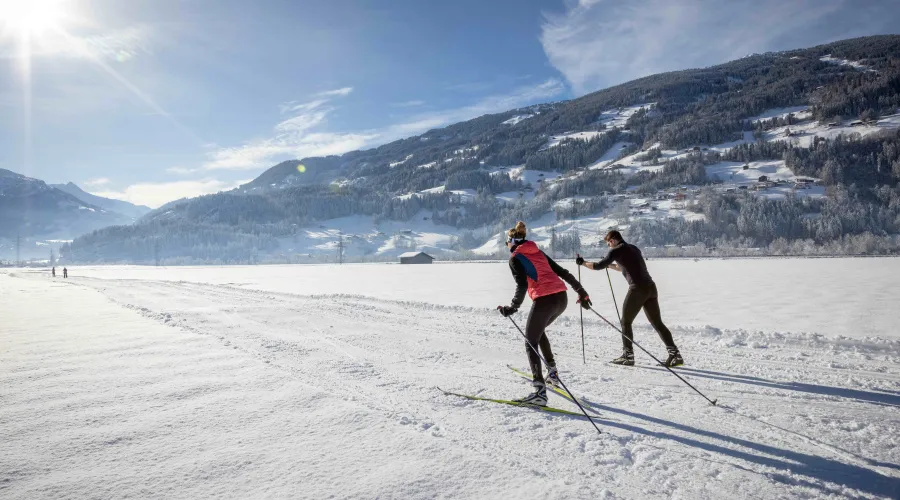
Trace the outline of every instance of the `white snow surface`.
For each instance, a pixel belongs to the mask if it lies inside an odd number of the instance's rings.
[[[867,66],[857,61],[854,61],[841,58],[835,58],[829,54],[820,58],[820,60],[824,62],[838,65],[849,66],[861,71],[874,71]]]
[[[526,114],[524,115],[517,115],[501,123],[503,124],[513,126],[519,123],[524,120],[525,120],[534,116],[533,114]]]
[[[750,119],[751,122],[770,120],[774,118],[785,118],[792,113],[796,119],[801,120],[808,119],[812,116],[808,106],[804,105],[802,106],[798,106],[783,108],[776,108],[768,110],[760,115]]]
[[[586,167],[591,170],[598,169],[603,169],[611,164],[620,157],[622,150],[633,144],[632,143],[619,141],[615,143],[601,158],[594,163]]]
[[[644,109],[650,109],[657,103],[652,103],[639,104],[610,110],[602,112],[599,118],[599,122],[605,124],[608,128],[617,127],[624,127],[628,120],[638,111]]]
[[[574,140],[589,141],[606,133],[605,131],[581,131],[579,132],[571,132],[569,133],[551,136],[546,145],[541,148],[542,150],[559,146],[564,140]]]
[[[493,307],[507,303],[515,287],[506,262],[412,266],[390,265],[199,267],[70,267],[70,280],[51,279],[47,270],[0,269],[0,497],[6,499],[59,498],[817,498],[899,498],[900,487],[900,343],[894,281],[900,270],[900,258],[856,259],[651,260],[647,263],[659,287],[663,315],[688,362],[677,372],[720,404],[712,406],[638,350],[636,368],[606,364],[619,350],[618,333],[590,313],[584,315],[587,364],[582,364],[579,313],[574,303],[547,331],[564,381],[585,403],[603,433],[599,435],[586,419],[446,396],[436,388],[505,399],[526,394],[530,386],[503,365],[526,366],[520,334]],[[616,322],[604,272],[583,271],[582,278],[599,312]],[[635,324],[635,339],[659,357],[665,351],[642,315]],[[550,405],[578,412],[573,404],[551,393]],[[617,298],[624,298],[624,279],[612,273]],[[529,301],[515,319],[523,327]]]

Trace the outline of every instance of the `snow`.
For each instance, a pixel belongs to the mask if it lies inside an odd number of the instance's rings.
[[[629,119],[638,111],[644,109],[651,109],[656,103],[654,102],[629,106],[621,108],[604,111],[601,114],[598,121],[609,128],[616,127],[624,127]]]
[[[418,195],[427,194],[438,194],[447,192],[445,186],[439,186],[423,190],[416,193],[409,193],[395,197],[397,198],[406,200]],[[462,189],[460,190],[449,190],[449,192],[459,196],[461,203],[471,203],[478,192],[473,189]]]
[[[535,196],[534,191],[510,191],[502,193],[495,196],[498,200],[508,203],[516,203],[521,200],[526,200],[524,201],[532,200]]]
[[[725,161],[711,165],[705,166],[707,177],[713,178],[717,177],[726,183],[743,184],[756,183],[761,176],[765,176],[770,180],[775,180],[794,181],[795,177],[792,171],[785,166],[785,161],[781,160],[770,160],[766,161],[757,161],[746,163]],[[744,170],[743,165],[748,165],[748,169]]]
[[[389,163],[389,167],[392,168],[403,164],[413,157],[413,155],[411,154],[407,156],[402,160]]]
[[[524,120],[525,120],[534,116],[533,114],[528,114],[524,115],[517,115],[501,123],[507,125],[513,126],[519,123]]]
[[[827,63],[846,66],[850,66],[858,70],[863,71],[874,71],[867,66],[855,61],[833,57],[829,54],[820,58],[819,60]]]
[[[555,180],[563,175],[558,172],[550,171],[528,170],[523,166],[510,169],[507,172],[512,180],[520,180],[527,186],[532,186],[535,190],[542,183]]]
[[[847,135],[858,134],[863,137],[880,132],[900,128],[900,113],[883,117],[874,123],[868,124],[857,123],[853,125],[854,121],[845,121],[833,126],[813,121],[808,121],[789,126],[772,129],[765,132],[764,141],[789,141],[801,147],[810,147],[816,137],[832,140],[841,135]],[[787,134],[790,129],[791,135]]]
[[[574,140],[589,141],[606,133],[605,131],[582,131],[580,132],[571,132],[569,133],[551,136],[547,144],[540,149],[543,150],[548,149],[556,147],[566,140]]]
[[[805,120],[811,118],[812,114],[809,110],[809,106],[804,105],[802,106],[798,106],[782,108],[777,108],[768,110],[758,116],[754,117],[748,120],[755,123],[759,121],[770,120],[774,118],[787,118],[788,115],[793,114],[797,120]]]
[[[658,285],[664,317],[688,362],[678,373],[720,403],[714,408],[639,351],[637,368],[616,367],[604,362],[619,353],[618,334],[591,313],[584,316],[587,364],[581,363],[579,312],[573,303],[548,331],[565,383],[599,415],[600,435],[583,419],[443,396],[435,387],[490,397],[523,396],[529,386],[503,365],[526,365],[520,334],[493,309],[510,298],[515,287],[506,262],[412,266],[395,265],[196,267],[90,267],[70,269],[70,280],[50,279],[48,271],[0,270],[0,388],[0,489],[4,498],[94,497],[309,498],[897,498],[900,493],[900,415],[900,348],[893,278],[900,273],[900,258],[840,259],[652,260],[647,264]],[[605,272],[581,271],[597,311],[616,322]],[[657,356],[664,355],[662,344],[640,315],[634,337]],[[612,272],[617,299],[624,297],[626,281]],[[578,412],[574,405],[551,393],[551,405]],[[512,317],[522,325],[527,309]],[[557,261],[574,271],[570,258]]]
[[[619,158],[622,150],[633,144],[629,142],[620,142],[615,143],[599,160],[587,167],[591,170],[605,168]]]
[[[716,151],[722,153],[727,151],[739,145],[746,144],[751,144],[756,142],[752,131],[744,131],[742,139],[725,143],[715,145],[708,148],[709,150]]]

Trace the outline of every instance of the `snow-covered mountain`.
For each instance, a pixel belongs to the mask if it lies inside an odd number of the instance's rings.
[[[57,247],[81,234],[112,225],[129,223],[131,219],[118,213],[107,210],[47,184],[43,181],[25,176],[8,170],[0,169],[0,260],[9,260],[16,257],[16,245],[20,246],[18,255],[23,259],[34,257],[49,258],[49,246]]]
[[[70,194],[87,203],[111,212],[115,212],[135,220],[151,211],[151,208],[140,205],[135,205],[129,202],[102,197],[84,191],[74,183],[70,182],[66,184],[51,184],[50,186]]]
[[[526,220],[536,240],[564,255],[599,242],[600,233],[612,227],[628,230],[629,238],[648,247],[740,248],[787,254],[825,248],[843,253],[900,251],[900,92],[894,83],[900,75],[892,54],[900,53],[900,36],[879,36],[837,42],[813,48],[755,55],[714,67],[654,75],[571,100],[488,115],[364,151],[282,162],[234,191],[170,203],[129,228],[111,228],[77,240],[66,250],[71,258],[86,261],[150,261],[159,255],[173,262],[300,262],[337,259],[338,248],[353,259],[388,259],[410,250],[424,250],[444,259],[502,255],[498,234],[519,219]]]

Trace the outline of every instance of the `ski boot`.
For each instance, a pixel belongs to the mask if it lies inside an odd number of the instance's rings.
[[[634,355],[632,350],[626,350],[623,350],[623,354],[619,357],[611,361],[612,364],[627,366],[634,366]]]
[[[545,379],[546,384],[552,387],[557,388],[561,388],[560,381],[558,375],[558,371],[556,367],[550,367],[547,375]]]
[[[514,402],[519,403],[524,405],[543,406],[547,406],[547,401],[546,387],[542,385],[539,387],[535,387],[535,392],[534,392],[523,398],[513,400]]]
[[[684,361],[677,348],[678,347],[671,347],[667,349],[668,353],[668,357],[664,364],[665,366],[672,367],[680,366],[684,364]]]

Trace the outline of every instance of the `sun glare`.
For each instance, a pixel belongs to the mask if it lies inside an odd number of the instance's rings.
[[[59,28],[66,16],[65,4],[64,0],[0,0],[0,26],[5,34],[12,32],[24,37],[39,37],[49,30]]]

